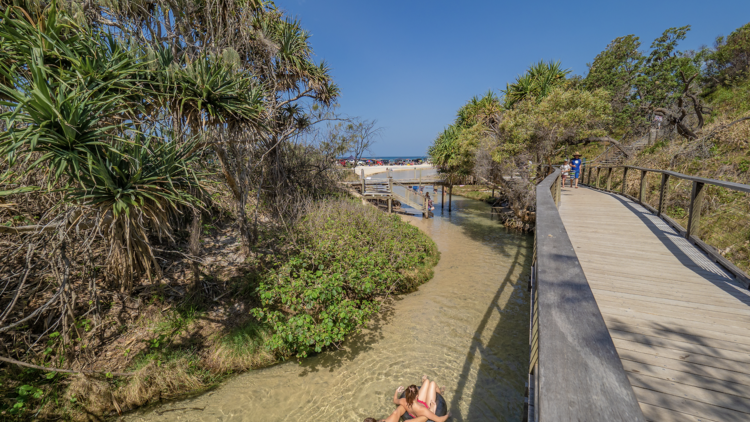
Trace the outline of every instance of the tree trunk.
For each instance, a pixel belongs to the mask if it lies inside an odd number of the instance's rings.
[[[189,251],[193,258],[198,258],[200,254],[200,248],[201,220],[202,214],[200,209],[195,206],[192,210],[192,221],[190,226]],[[193,281],[195,290],[200,292],[200,268],[198,263],[194,259],[191,263],[193,275]]]
[[[246,204],[246,196],[245,189],[237,181],[237,180],[230,170],[229,161],[226,151],[221,145],[215,143],[214,149],[222,167],[223,174],[232,193],[234,199],[237,216],[238,228],[239,228],[242,245],[241,253],[246,256],[250,255],[251,246],[253,242],[252,232],[247,221],[245,206]]]

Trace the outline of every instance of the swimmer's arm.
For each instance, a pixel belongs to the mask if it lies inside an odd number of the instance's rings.
[[[406,409],[403,406],[399,405],[399,407],[387,418],[379,422],[400,422],[402,416],[406,413]],[[426,419],[423,421],[422,422],[426,422]]]
[[[402,404],[401,401],[403,399],[399,399],[399,395],[404,391],[404,387],[403,386],[399,386],[395,392],[393,398],[393,403],[397,405],[404,405],[406,404]]]

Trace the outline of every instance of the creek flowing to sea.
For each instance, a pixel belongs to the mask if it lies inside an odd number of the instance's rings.
[[[238,375],[216,389],[193,398],[167,403],[130,414],[122,419],[129,421],[239,421],[256,422],[295,421],[362,421],[367,417],[383,418],[393,411],[392,396],[398,385],[418,384],[423,373],[447,389],[444,396],[455,421],[522,421],[524,389],[528,367],[529,294],[527,290],[533,237],[504,229],[501,223],[492,219],[489,205],[454,195],[452,213],[441,209],[440,195],[429,190],[435,201],[434,218],[404,217],[406,221],[424,230],[437,244],[442,256],[432,279],[413,293],[401,296],[384,306],[380,315],[367,329],[350,337],[340,350],[329,351],[301,361],[292,360],[275,366]],[[414,172],[394,172],[394,178],[413,177]]]

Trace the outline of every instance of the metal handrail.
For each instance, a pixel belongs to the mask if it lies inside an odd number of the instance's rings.
[[[635,201],[662,219],[670,225],[688,240],[704,251],[712,260],[734,275],[741,283],[750,288],[750,277],[719,253],[716,248],[703,242],[698,236],[700,228],[700,216],[705,194],[705,185],[712,185],[750,194],[750,185],[700,177],[692,176],[668,170],[653,169],[634,166],[619,165],[617,166],[598,166],[589,168],[587,178],[581,182],[590,187],[622,195]],[[664,206],[667,195],[667,185],[671,177],[682,179],[692,182],[687,228],[683,227],[673,219],[663,213]],[[662,174],[659,192],[659,201],[657,209],[644,202],[648,184],[646,176],[649,172]],[[626,186],[627,174],[631,170],[640,172],[640,180],[639,193],[637,198],[626,194]],[[620,192],[616,192],[611,189],[613,169],[623,168],[623,181]],[[606,188],[599,188],[600,173],[603,168],[607,171],[607,177]],[[592,187],[591,180],[593,170],[597,170],[595,183]]]
[[[560,200],[560,170],[556,169],[536,187],[537,214],[535,260],[532,267],[532,298],[530,330],[530,363],[529,389],[532,393],[526,417],[533,422],[566,421],[645,421],[641,410],[587,280],[558,211]]]

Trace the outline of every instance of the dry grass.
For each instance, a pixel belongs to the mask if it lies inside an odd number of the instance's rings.
[[[250,320],[247,324],[235,328],[225,335],[218,335],[214,341],[215,345],[210,353],[206,358],[206,366],[216,373],[223,373],[243,371],[254,368],[268,366],[276,362],[278,358],[263,346],[271,336],[270,330]]]
[[[125,386],[118,389],[113,393],[123,410],[138,407],[153,401],[172,398],[190,391],[199,390],[209,385],[201,369],[201,362],[198,357],[188,352],[183,352],[165,361],[152,361],[137,371],[135,376],[131,377]]]

